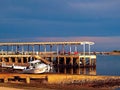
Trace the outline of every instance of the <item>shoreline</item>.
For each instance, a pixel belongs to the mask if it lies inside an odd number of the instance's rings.
[[[33,84],[25,84],[21,83],[23,84],[17,83],[18,84],[14,83],[1,84],[0,82],[0,90],[2,89],[3,90],[69,90],[67,89],[72,90],[109,90],[107,89],[111,90],[115,90],[115,88],[114,87],[108,88],[110,87],[99,88],[95,88],[87,86],[72,85],[68,85],[64,84],[65,85],[61,84],[57,85],[59,84],[35,84],[37,83]]]
[[[69,89],[69,90],[115,90],[116,88],[119,88],[120,85],[120,77],[119,76],[86,76],[86,75],[73,75],[73,77],[71,77],[71,75],[70,76],[68,75],[68,76],[65,75],[65,77],[63,75],[48,75],[49,77],[51,77],[52,80],[54,80],[58,82],[58,80],[60,81],[61,80],[61,81],[64,81],[65,80],[66,82],[63,83],[63,82],[60,83],[55,83],[55,82],[54,83],[52,82],[52,83],[48,83],[48,82],[41,82],[41,80],[35,79],[34,80],[32,79],[31,82],[29,84],[22,81],[21,83],[21,80],[19,81],[14,80],[14,81],[10,81],[6,83],[0,83],[0,89],[4,88],[4,90],[28,90],[29,89],[29,90],[34,90],[35,89],[35,90],[61,90],[62,89],[62,90],[68,90]],[[71,81],[69,82],[70,79],[73,79],[72,82]],[[68,79],[68,77],[71,77],[71,78]],[[8,77],[10,74],[9,75],[7,74]],[[67,77],[67,79],[65,79]],[[68,80],[67,82],[66,80]],[[65,83],[68,82],[68,83]],[[59,79],[57,80],[57,79]],[[2,74],[1,74],[2,75]],[[22,75],[23,76],[23,75]],[[28,76],[28,75],[27,75]],[[31,75],[32,76],[32,75]],[[36,76],[36,75],[35,75]],[[63,78],[64,77],[64,78]],[[76,80],[75,80],[76,79]]]
[[[119,56],[120,54],[120,52],[97,52],[96,55],[112,55]]]

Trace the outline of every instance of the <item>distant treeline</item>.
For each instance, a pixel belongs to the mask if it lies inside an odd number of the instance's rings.
[[[120,54],[120,50],[113,50],[113,52],[119,52]]]

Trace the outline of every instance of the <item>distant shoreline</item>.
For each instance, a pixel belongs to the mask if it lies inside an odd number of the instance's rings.
[[[96,55],[120,55],[120,52],[95,52]]]
[[[120,52],[109,52],[109,55],[120,55]]]

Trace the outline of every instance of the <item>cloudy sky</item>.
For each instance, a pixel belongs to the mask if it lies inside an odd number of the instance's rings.
[[[89,41],[87,40],[93,41],[97,44],[95,44],[95,49],[100,50],[108,50],[119,49],[120,51],[120,0],[0,0],[0,40],[13,41],[15,40],[22,41],[26,40],[41,41]]]

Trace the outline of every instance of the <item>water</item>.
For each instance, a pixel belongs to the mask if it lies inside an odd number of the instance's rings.
[[[120,90],[120,88],[116,88],[118,89],[114,89],[116,90]]]
[[[95,75],[105,75],[116,76],[120,76],[120,56],[105,55],[97,55],[97,59],[96,68],[54,68],[54,72],[56,73],[60,73],[69,74],[67,73],[72,74],[80,74]]]
[[[102,55],[98,55],[97,58],[97,64],[96,71],[97,75],[109,75],[120,76],[120,56],[116,56]],[[120,90],[120,88],[116,88],[115,90]]]
[[[97,75],[109,75],[120,76],[120,56],[116,56],[102,55],[98,55],[97,58],[97,64],[96,71]]]

